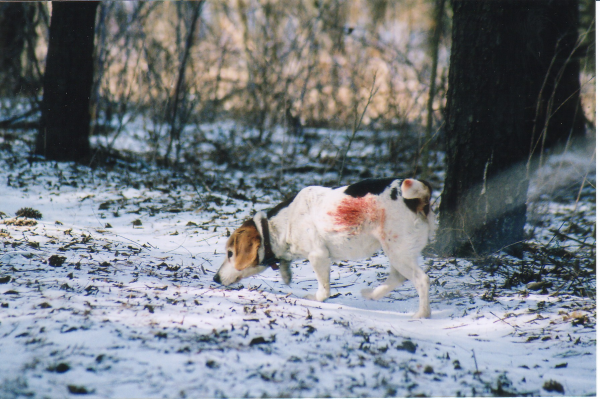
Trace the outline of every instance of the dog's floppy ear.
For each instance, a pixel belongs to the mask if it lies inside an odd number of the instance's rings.
[[[260,246],[261,239],[255,224],[252,220],[248,220],[238,229],[233,233],[233,246],[235,255],[234,264],[235,269],[240,271],[250,267],[258,265],[258,250]]]

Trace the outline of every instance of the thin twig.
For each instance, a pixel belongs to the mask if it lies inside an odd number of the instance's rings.
[[[476,357],[474,350],[473,348],[472,351],[472,356],[474,360],[476,370],[475,373],[476,376],[480,375],[481,373],[478,369],[478,367]]]
[[[340,185],[344,169],[347,156],[353,141],[358,130],[359,129],[365,114],[371,102],[373,97],[379,89],[375,88],[376,76],[376,72],[373,77],[372,84],[367,102],[359,119],[356,118],[358,116],[357,111],[357,104],[355,105],[355,121],[353,125],[353,131],[348,143],[347,147],[344,153],[337,183],[338,187]]]
[[[519,330],[519,327],[514,326],[509,323],[504,320],[506,319],[503,319],[496,315],[492,312],[490,312],[492,315],[499,319],[499,321],[501,321],[510,326],[516,330]]]
[[[575,211],[576,213],[578,207],[582,191],[585,186],[585,183],[588,182],[587,175],[588,177],[589,171],[589,167],[582,180],[582,182],[579,189],[575,203]],[[592,162],[596,155],[596,148],[595,148],[591,158],[590,161],[590,165]]]
[[[15,122],[21,119],[23,119],[36,113],[40,111],[39,107],[35,107],[23,113],[19,114],[0,121],[0,127],[6,127]]]
[[[429,175],[429,143],[431,140],[432,127],[433,121],[433,105],[436,88],[436,84],[439,46],[441,35],[445,0],[437,0],[435,14],[434,27],[432,37],[432,43],[431,56],[432,62],[429,86],[429,93],[427,105],[427,115],[425,135],[425,143],[423,147],[422,158],[422,172],[424,179]]]
[[[559,231],[557,231],[549,230],[555,232],[555,236],[559,236],[559,237],[571,240],[576,242],[584,246],[594,248],[597,246],[594,244],[590,244],[577,239],[570,236]]]
[[[175,138],[179,139],[181,127],[179,126],[176,127],[176,122],[178,114],[178,108],[180,100],[183,101],[180,97],[182,92],[184,92],[185,76],[186,67],[193,42],[196,24],[201,12],[203,4],[203,1],[199,1],[193,10],[193,14],[191,18],[189,30],[186,39],[184,51],[179,70],[178,77],[173,98],[173,103],[170,118],[170,139],[165,157],[166,160],[168,161]]]

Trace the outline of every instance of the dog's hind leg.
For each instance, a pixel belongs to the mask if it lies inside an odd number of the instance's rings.
[[[384,283],[373,289],[371,288],[366,288],[361,291],[362,296],[367,299],[376,300],[380,299],[396,288],[398,286],[404,282],[407,279],[399,273],[394,267],[390,265],[390,269],[388,278]]]
[[[307,295],[305,298],[322,302],[330,296],[330,269],[331,263],[328,252],[325,250],[320,251],[314,251],[309,254],[308,258],[316,274],[318,285],[318,289],[315,295]]]
[[[419,310],[413,316],[413,318],[428,318],[431,314],[429,299],[429,293],[430,281],[428,276],[420,267],[418,263],[418,257],[414,256],[405,258],[399,262],[394,262],[390,257],[390,263],[400,274],[404,276],[414,284],[419,296]]]
[[[404,249],[395,246],[391,247],[386,243],[382,243],[383,248],[385,253],[389,259],[391,268],[395,269],[399,275],[411,281],[416,288],[419,298],[419,308],[412,318],[428,318],[431,314],[429,299],[429,293],[430,281],[428,276],[420,267],[418,261],[418,255]],[[390,271],[390,277],[393,275]]]

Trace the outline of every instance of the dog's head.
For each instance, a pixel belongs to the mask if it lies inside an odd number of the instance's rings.
[[[429,215],[430,209],[430,203],[432,191],[431,185],[427,182],[423,180],[413,179],[405,179],[402,183],[401,188],[402,196],[406,205],[414,212],[422,215],[426,217]]]
[[[218,283],[226,286],[237,282],[244,278],[257,274],[265,270],[269,266],[261,265],[259,261],[259,251],[261,244],[261,237],[254,221],[251,219],[245,222],[231,234],[226,244],[226,258],[221,266],[215,275],[213,280]]]
[[[432,186],[427,181],[415,179],[406,179],[402,182],[401,189],[402,195],[404,202],[409,209],[425,219],[429,227],[428,237],[431,242],[434,238],[436,227],[435,215],[431,208]]]

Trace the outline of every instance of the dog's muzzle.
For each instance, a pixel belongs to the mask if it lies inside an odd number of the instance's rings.
[[[219,284],[222,284],[221,279],[218,273],[216,273],[213,279],[213,281]]]

